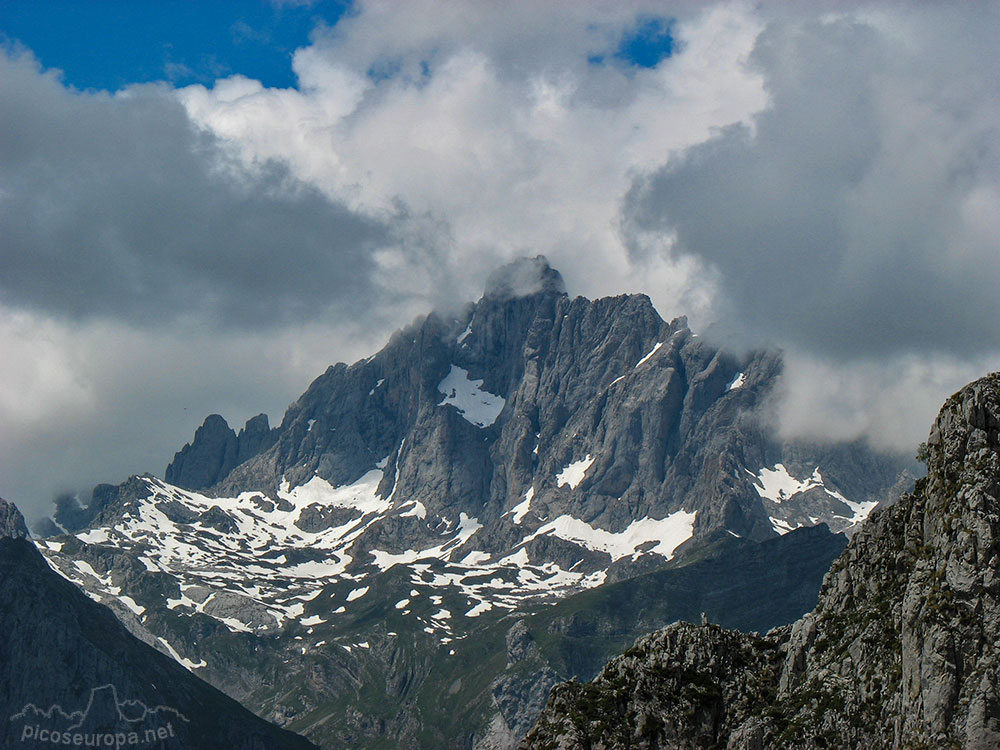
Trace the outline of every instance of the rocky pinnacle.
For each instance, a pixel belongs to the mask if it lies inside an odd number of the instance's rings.
[[[0,538],[28,538],[29,534],[23,517],[15,505],[0,498]]]

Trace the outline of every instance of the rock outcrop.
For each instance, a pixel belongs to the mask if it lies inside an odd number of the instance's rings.
[[[722,529],[760,541],[797,527],[825,522],[835,531],[847,530],[887,493],[906,463],[852,443],[828,447],[782,443],[756,418],[782,368],[780,355],[763,350],[740,356],[716,348],[693,333],[683,317],[664,322],[644,294],[591,300],[567,295],[561,275],[541,256],[514,262],[494,272],[481,299],[452,317],[433,313],[396,333],[380,352],[356,363],[331,365],[288,409],[279,427],[268,431],[265,416],[254,417],[237,437],[220,415],[210,416],[167,468],[165,478],[170,484],[226,497],[253,490],[273,497],[284,481],[293,488],[318,477],[336,486],[348,485],[382,464],[380,495],[406,498],[425,510],[427,524],[412,516],[368,536],[368,544],[397,553],[438,544],[430,526],[463,513],[483,524],[475,550],[503,556],[546,520],[566,516],[617,535],[642,518],[661,519],[681,511],[695,515],[691,533],[699,541]],[[608,567],[607,556],[565,536],[536,541],[529,552],[545,543],[550,561],[590,572]],[[776,472],[802,490],[780,498],[767,485],[764,470]],[[570,481],[564,471],[579,466],[580,477]],[[531,493],[524,513],[513,514]]]
[[[967,386],[945,403],[926,442],[927,476],[896,503],[873,513],[826,576],[816,609],[795,623],[757,638],[713,627],[674,626],[640,639],[632,650],[609,663],[592,684],[559,684],[523,748],[673,748],[724,747],[734,750],[794,748],[958,748],[980,750],[1000,747],[1000,424],[1000,374],[993,374]]]
[[[177,452],[165,472],[165,479],[172,484],[187,489],[196,490],[210,487],[225,478],[236,467],[270,447],[275,442],[276,436],[270,428],[267,415],[260,414],[250,419],[237,435],[222,416],[214,414],[208,416],[197,430],[193,441]]]
[[[0,498],[0,538],[29,538],[29,533],[23,517],[14,505]]]

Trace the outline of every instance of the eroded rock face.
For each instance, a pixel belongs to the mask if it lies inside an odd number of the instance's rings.
[[[223,479],[236,467],[271,446],[276,440],[276,434],[270,429],[267,416],[260,414],[250,419],[237,435],[222,416],[214,414],[208,416],[196,432],[193,441],[177,452],[165,472],[165,480],[183,488],[196,490],[208,487]]]
[[[97,488],[84,506],[68,497],[55,518],[70,533],[42,550],[65,575],[108,603],[127,627],[154,644],[168,643],[204,677],[265,715],[332,746],[426,745],[511,747],[535,719],[556,679],[589,678],[641,633],[707,612],[713,621],[752,630],[790,622],[813,607],[820,579],[843,546],[819,522],[836,532],[848,529],[883,497],[905,463],[852,444],[817,446],[782,442],[757,415],[770,400],[782,363],[776,352],[726,353],[692,332],[683,318],[665,322],[644,294],[590,300],[567,295],[559,273],[538,257],[500,269],[479,301],[449,314],[431,313],[396,333],[382,350],[352,364],[332,365],[292,404],[273,431],[261,414],[236,434],[220,416],[209,417],[167,469],[167,483],[147,476]],[[539,650],[505,663],[502,619],[538,613],[545,602],[604,584],[611,587],[533,633]],[[690,553],[705,563],[656,574],[655,570]],[[373,698],[370,685],[399,685]]]
[[[718,746],[732,749],[862,747],[1000,748],[1000,703],[997,689],[1000,661],[1000,373],[970,384],[945,403],[927,442],[928,476],[897,503],[872,515],[827,575],[817,608],[796,623],[758,639],[709,627],[674,626],[639,640],[633,650],[611,662],[592,684],[560,684],[523,748],[636,747],[680,748]]]
[[[764,691],[780,668],[780,654],[772,642],[712,625],[701,626],[679,623],[639,639],[631,649],[608,665],[593,683],[580,685],[564,684],[553,690],[552,699],[531,738],[557,727],[565,738],[558,747],[578,747],[599,736],[606,747],[661,747],[694,748],[710,747],[721,737],[736,729],[742,714],[769,697]],[[598,708],[594,715],[579,710],[580,705]]]
[[[14,505],[0,498],[0,538],[28,538],[29,534],[22,515]]]

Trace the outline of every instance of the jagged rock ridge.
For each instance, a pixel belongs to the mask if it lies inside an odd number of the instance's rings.
[[[167,468],[164,476],[167,482],[183,488],[195,490],[209,487],[224,479],[236,467],[270,447],[277,437],[270,428],[267,414],[260,414],[250,419],[237,435],[222,416],[214,414],[206,418],[195,434],[193,442],[184,446],[175,456]]]
[[[196,490],[151,477],[133,477],[119,486],[100,485],[85,508],[68,500],[55,518],[71,534],[40,544],[53,566],[107,603],[135,634],[182,659],[205,678],[278,721],[352,747],[390,737],[401,746],[427,728],[412,712],[422,690],[431,690],[426,664],[464,652],[459,643],[550,601],[612,581],[629,580],[722,537],[763,543],[795,528],[825,522],[835,531],[853,529],[896,481],[903,463],[855,444],[824,446],[782,443],[757,418],[781,371],[780,357],[773,352],[727,353],[698,338],[682,317],[666,323],[643,294],[593,300],[567,296],[561,277],[540,257],[498,271],[481,299],[456,315],[431,314],[395,334],[381,352],[351,365],[335,364],[312,383],[273,430],[258,416],[237,436],[221,418],[210,417],[170,465],[167,477]],[[352,695],[363,673],[377,684],[402,684],[405,689],[347,707],[330,700],[329,689]],[[399,664],[416,665],[404,677],[395,672]],[[476,658],[499,659],[500,650]]]
[[[610,662],[593,684],[560,684],[523,748],[666,748],[725,747],[735,750],[774,748],[959,748],[981,750],[1000,746],[1000,373],[972,383],[944,403],[926,445],[928,475],[897,503],[873,514],[828,573],[816,609],[794,624],[757,638],[710,627],[676,625],[641,639],[625,655]]]

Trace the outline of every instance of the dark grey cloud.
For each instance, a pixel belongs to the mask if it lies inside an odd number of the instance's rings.
[[[42,73],[30,55],[0,52],[0,303],[72,318],[111,317],[143,324],[170,321],[182,316],[202,317],[222,326],[257,327],[309,320],[330,312],[355,311],[366,304],[372,292],[373,252],[390,242],[391,229],[384,222],[354,212],[291,177],[285,168],[271,163],[252,170],[227,157],[223,143],[195,129],[169,88],[153,86],[136,87],[118,95],[68,90],[52,73]]]
[[[998,6],[970,4],[961,8],[925,5],[899,18],[893,10],[826,19],[774,18],[758,39],[751,62],[764,76],[771,104],[750,126],[731,127],[635,182],[624,203],[623,227],[634,254],[641,255],[643,234],[673,235],[672,253],[695,255],[717,272],[722,327],[744,340],[755,338],[835,357],[867,357],[933,350],[969,356],[1000,347],[1000,319],[996,291],[1000,286],[1000,79]]]

